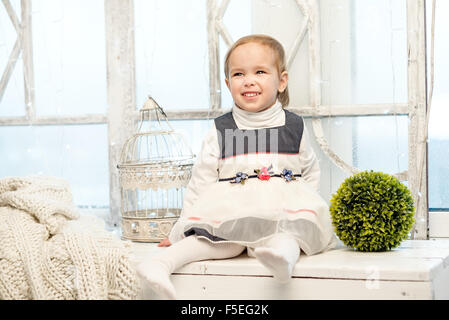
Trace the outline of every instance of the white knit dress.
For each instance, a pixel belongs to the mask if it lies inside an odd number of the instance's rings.
[[[319,169],[317,160],[308,140],[308,134],[301,118],[284,110],[278,101],[273,107],[258,113],[251,113],[234,106],[231,113],[217,119],[205,139],[200,157],[194,167],[192,178],[187,189],[182,214],[169,235],[170,241],[175,242],[187,236],[196,235],[214,242],[230,242],[253,248],[261,246],[276,233],[287,233],[296,238],[302,250],[309,255],[315,254],[333,247],[335,243],[328,207],[325,201],[318,195]],[[238,137],[233,139],[234,150],[227,133]],[[239,137],[245,142],[239,147]]]

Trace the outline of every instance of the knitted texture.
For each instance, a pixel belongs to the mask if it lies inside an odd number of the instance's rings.
[[[90,299],[136,299],[140,290],[137,276],[130,260],[131,252],[129,247],[113,234],[105,230],[103,221],[94,217],[80,217],[72,201],[72,197],[68,183],[62,179],[49,177],[0,178],[0,299],[75,299],[79,300]]]

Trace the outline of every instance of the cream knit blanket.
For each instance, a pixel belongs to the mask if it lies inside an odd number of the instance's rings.
[[[117,236],[105,230],[103,222],[97,218],[81,217],[73,204],[69,185],[65,180],[52,177],[33,177],[15,178],[0,179],[0,299],[136,299],[140,289],[137,276],[130,260],[130,251]]]

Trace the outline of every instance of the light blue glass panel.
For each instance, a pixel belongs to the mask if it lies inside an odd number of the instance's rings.
[[[194,0],[134,0],[135,12],[135,36],[137,108],[141,107],[150,95],[165,109],[209,108],[209,66],[208,57],[206,1]]]
[[[354,118],[353,123],[353,137],[352,141],[353,145],[352,149],[354,166],[364,170],[380,171],[391,174],[401,172],[408,169],[408,116],[376,116],[374,117],[364,117]]]
[[[429,157],[428,180],[429,208],[436,210],[440,209],[449,210],[449,157],[449,136],[444,139],[432,138],[429,141],[428,151]]]
[[[37,116],[56,115],[74,115],[94,113],[105,113],[107,109],[106,80],[105,25],[104,1],[78,0],[32,0],[33,10],[33,42],[36,110]]]
[[[19,55],[6,88],[6,90],[0,102],[0,116],[25,116],[25,111],[23,65],[22,56]],[[3,5],[0,5],[0,78],[1,78],[7,65],[14,46],[18,36],[16,31]],[[18,17],[20,18],[21,10],[20,0],[12,0],[10,3]]]
[[[429,206],[431,210],[444,210],[449,211],[449,129],[447,123],[449,116],[449,61],[447,58],[449,55],[449,43],[446,34],[449,29],[449,1],[437,1],[435,15],[435,38],[434,47],[435,51],[434,62],[434,85],[429,126],[428,155],[428,184]],[[428,88],[430,91],[430,50],[432,14],[432,1],[427,1],[427,13],[428,71]]]
[[[0,152],[2,156],[0,160],[0,178],[11,176],[46,175],[65,178],[71,185],[75,205],[82,207],[109,207],[109,189],[107,137],[107,130],[106,125],[71,125],[69,126],[16,126],[0,127]]]

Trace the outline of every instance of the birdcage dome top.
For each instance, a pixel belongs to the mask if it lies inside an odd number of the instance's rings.
[[[194,156],[183,135],[173,129],[163,109],[157,104],[155,100],[150,97],[140,110],[140,123],[137,132],[126,141],[122,150],[119,166],[154,165],[175,163],[177,164],[193,162]]]

